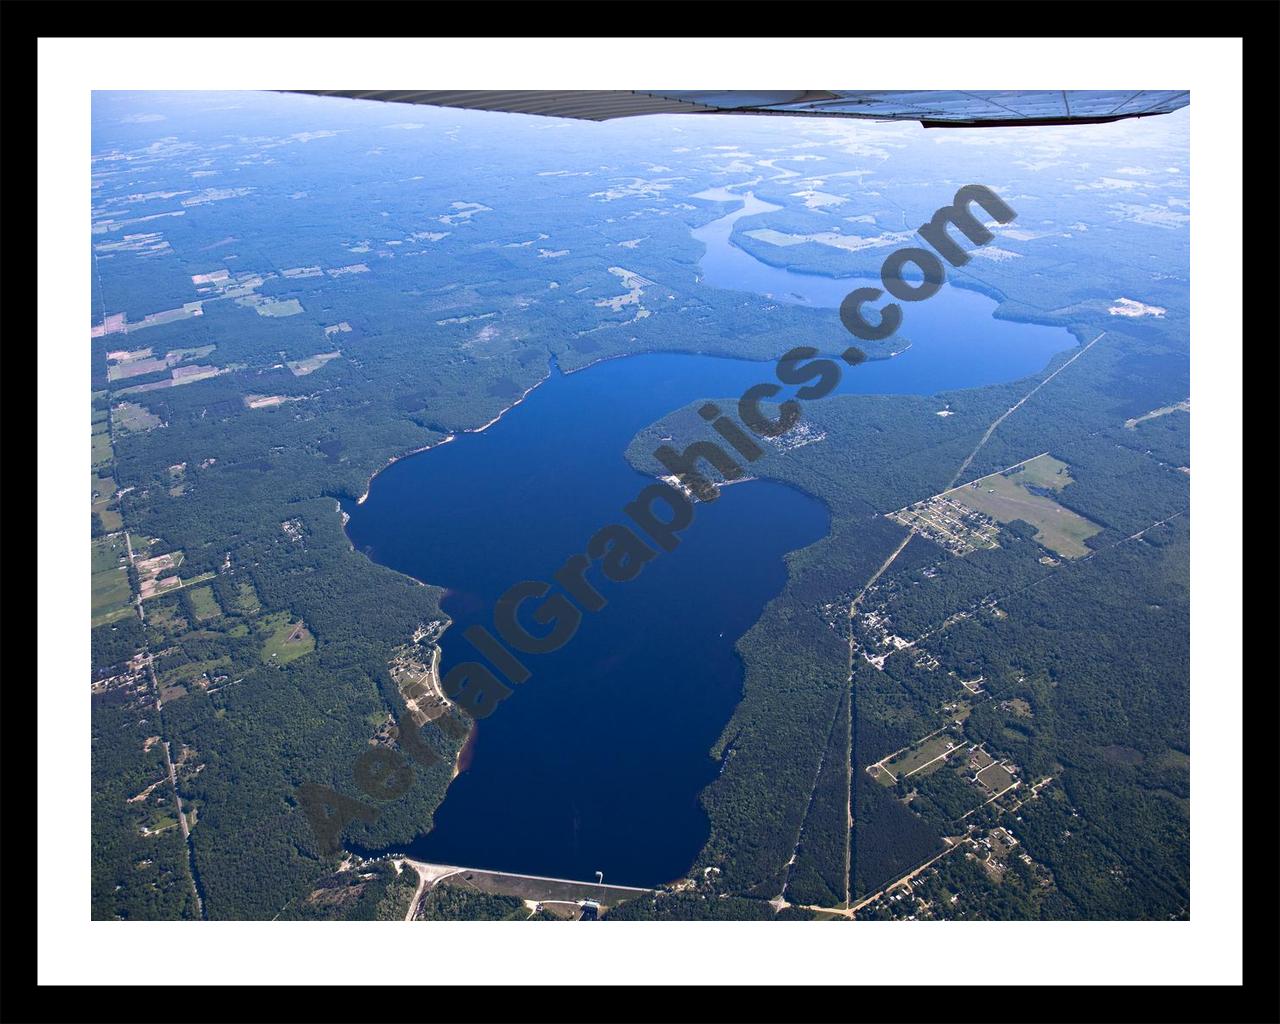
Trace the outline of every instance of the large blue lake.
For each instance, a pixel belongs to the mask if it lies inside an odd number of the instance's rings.
[[[610,604],[584,622],[570,643],[554,654],[522,656],[534,675],[476,727],[465,769],[453,782],[430,830],[402,849],[423,860],[554,876],[647,885],[673,881],[688,870],[708,836],[698,795],[720,769],[708,754],[740,698],[743,670],[733,646],[785,583],[785,554],[821,539],[829,524],[821,503],[779,483],[755,481],[725,489],[715,503],[699,505],[678,549],[651,561],[637,579],[618,585],[590,575]],[[474,622],[491,626],[494,600],[513,583],[527,579],[546,580],[604,524],[626,521],[621,508],[651,481],[629,467],[624,453],[636,432],[672,410],[699,398],[736,396],[754,383],[773,380],[772,363],[662,353],[606,361],[567,376],[554,369],[550,378],[488,429],[402,460],[377,475],[363,505],[349,507],[348,533],[356,547],[381,563],[449,590],[443,606],[454,622],[442,639],[443,669],[477,656],[461,633]],[[1038,371],[1073,339],[1063,330],[992,320],[993,300],[948,286],[930,301],[907,307],[903,332],[912,346],[897,357],[845,370],[841,393],[924,393],[1015,379]],[[732,222],[753,208],[749,199],[743,208],[694,233],[709,246],[701,265],[705,286],[743,290],[834,309],[854,283],[769,268],[729,243]]]

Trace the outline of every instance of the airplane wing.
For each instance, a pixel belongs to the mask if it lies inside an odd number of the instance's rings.
[[[919,121],[925,127],[1041,126],[1102,123],[1171,112],[1189,104],[1189,91],[1073,91],[1069,90],[1013,91],[632,91],[382,91],[292,90],[315,95],[540,115],[597,121],[652,114],[693,114],[722,113]]]

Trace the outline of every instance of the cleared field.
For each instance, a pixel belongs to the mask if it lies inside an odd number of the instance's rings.
[[[1060,491],[1073,482],[1067,464],[1046,453],[1029,460],[1017,467],[1014,472],[1006,471],[1007,479],[1014,480],[1022,484],[1047,488]]]
[[[259,625],[259,634],[266,636],[261,655],[263,661],[269,664],[284,665],[314,650],[315,646],[314,636],[308,631],[301,620],[293,621],[287,612],[281,612],[265,617]]]
[[[162,420],[137,403],[123,402],[113,407],[112,411],[114,424],[120,429],[128,431],[144,431],[162,425]]]
[[[264,395],[244,395],[243,400],[247,407],[251,409],[268,408],[280,405],[284,402],[289,400],[286,396],[280,395],[262,396]]]
[[[261,610],[261,605],[253,586],[251,582],[245,580],[238,583],[236,591],[236,609],[244,614],[255,615]]]
[[[140,829],[143,835],[155,835],[173,828],[179,827],[177,818],[170,814],[163,814],[153,819],[148,825],[141,826]]]
[[[169,378],[148,383],[135,385],[121,389],[117,394],[124,395],[145,393],[197,382],[231,371],[232,367],[222,368],[213,365],[193,364],[184,366],[177,366],[172,369]]]
[[[290,361],[286,364],[292,373],[296,376],[308,375],[321,367],[326,363],[337,358],[341,355],[340,351],[334,351],[314,355],[305,359]]]
[[[111,538],[100,538],[91,542],[91,571],[95,574],[117,568],[122,568],[127,561],[127,551],[123,538],[115,537]]]
[[[123,520],[120,514],[117,510],[104,507],[95,509],[101,521],[104,530],[108,532],[115,532],[119,530],[123,527]]]
[[[214,365],[195,364],[188,366],[176,366],[171,372],[171,379],[173,386],[195,382],[219,375],[225,371]]]
[[[144,328],[173,322],[203,315],[202,301],[188,302],[181,307],[156,313],[148,314],[140,322],[131,322],[127,324],[128,331],[132,333]],[[124,314],[117,314],[123,322]],[[121,329],[125,326],[121,322]],[[109,330],[105,333],[114,333]]]
[[[441,880],[440,885],[466,888],[494,894],[507,895],[538,901],[562,901],[595,900],[607,908],[627,899],[644,894],[594,884],[538,879],[492,872],[466,871]]]
[[[150,626],[162,630],[167,637],[178,636],[188,631],[190,627],[174,602],[160,602],[153,606],[148,606],[147,619]]]
[[[213,659],[188,663],[163,673],[161,680],[164,687],[177,687],[185,684],[208,685],[203,677],[228,673],[233,665],[228,655]]]
[[[1016,780],[1013,774],[1003,765],[993,764],[982,770],[977,776],[977,783],[986,791],[988,796],[993,796],[1008,789]]]
[[[912,775],[918,772],[928,772],[941,765],[952,752],[961,749],[964,745],[954,736],[944,733],[932,737],[891,760],[884,766],[895,776]]]
[[[302,313],[304,310],[299,300],[295,299],[265,301],[254,304],[255,311],[261,316],[268,317],[286,317]]]
[[[91,542],[91,625],[95,627],[124,618],[132,614],[131,593],[125,562],[128,558],[122,538],[101,538]]]
[[[129,604],[130,592],[126,572],[122,569],[103,574],[95,574],[92,579],[91,600],[91,626],[96,627],[126,618],[133,612]]]
[[[1019,718],[1032,718],[1032,707],[1024,698],[1013,698],[1002,703],[1002,707],[1010,711]]]
[[[169,368],[168,360],[147,355],[110,364],[108,368],[108,380],[112,382],[137,376],[163,371]]]
[[[978,748],[971,753],[968,763],[970,767],[976,770],[981,770],[986,768],[995,763],[993,758],[982,748]]]
[[[1179,411],[1190,411],[1190,398],[1181,402],[1171,405],[1158,408],[1148,412],[1138,417],[1129,419],[1124,422],[1124,427],[1128,429],[1134,429],[1143,422]]]
[[[214,578],[216,574],[210,571],[185,580],[175,575],[159,577],[153,577],[149,582],[144,575],[142,583],[143,587],[142,600],[147,601],[166,594],[172,594],[186,587],[202,583]]]
[[[92,494],[92,502],[95,506],[101,503],[109,501],[114,495],[117,488],[116,482],[112,476],[93,474],[91,478]]]
[[[190,595],[192,603],[197,619],[204,620],[215,618],[221,615],[221,610],[209,586],[202,586],[191,590]]]
[[[1029,523],[1036,529],[1035,540],[1064,558],[1078,558],[1090,554],[1090,549],[1082,542],[1102,530],[1099,526],[1060,505],[1044,492],[1060,491],[1072,482],[1067,465],[1046,454],[1037,457],[1011,471],[991,475],[946,492],[946,497],[1003,523],[1019,520]]]
[[[91,437],[91,464],[94,470],[110,466],[112,459],[112,449],[110,437],[107,431],[105,423],[93,424],[93,429]]]
[[[166,359],[171,364],[189,359],[205,358],[217,348],[215,344],[202,346],[176,349],[167,353]]]

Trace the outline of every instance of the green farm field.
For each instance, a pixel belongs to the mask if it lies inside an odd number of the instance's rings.
[[[197,618],[202,621],[220,616],[222,612],[209,586],[202,586],[192,590],[190,594],[192,604]]]
[[[976,778],[979,785],[986,790],[989,796],[993,796],[1006,790],[1014,783],[1015,778],[1002,764],[993,764],[979,772]]]
[[[1059,504],[1051,498],[1030,489],[1061,491],[1072,482],[1068,465],[1046,454],[1028,461],[1012,472],[994,474],[946,492],[946,496],[1005,524],[1021,519],[1036,528],[1035,539],[1046,548],[1065,558],[1079,558],[1091,553],[1083,541],[1101,531],[1101,527]]]
[[[944,763],[944,756],[962,744],[954,736],[947,733],[943,733],[932,737],[900,755],[884,766],[897,777],[923,771],[930,771]]]
[[[91,465],[95,471],[110,466],[112,459],[112,449],[110,436],[106,424],[102,422],[93,424],[91,439]]]
[[[94,540],[91,545],[91,624],[95,627],[124,618],[131,614],[131,594],[127,570],[122,560],[126,558],[126,549],[122,538],[112,537]]]
[[[264,662],[278,666],[286,664],[314,650],[315,646],[314,636],[309,632],[301,621],[294,621],[287,612],[278,612],[262,619],[258,627],[260,635],[264,636],[265,640],[261,655]]]

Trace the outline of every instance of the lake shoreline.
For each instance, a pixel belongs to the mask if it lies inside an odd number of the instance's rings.
[[[554,379],[559,387],[562,378],[571,378],[580,371],[607,364],[617,365],[628,356],[641,356],[635,362],[636,370],[618,370],[603,373],[598,384],[574,384],[567,393],[556,392],[543,402],[530,403],[533,409],[526,422],[522,421],[517,427],[500,431],[499,442],[494,446],[487,445],[482,449],[483,457],[476,460],[456,454],[448,455],[440,466],[427,471],[416,470],[404,476],[398,476],[384,500],[379,503],[385,510],[388,504],[410,510],[422,509],[421,517],[412,511],[382,520],[389,524],[398,522],[403,525],[391,528],[401,530],[400,549],[402,553],[398,556],[393,553],[394,540],[384,548],[379,533],[368,533],[368,525],[362,531],[359,527],[359,519],[353,517],[351,522],[357,524],[357,534],[362,533],[373,542],[370,550],[386,551],[391,564],[378,562],[424,585],[430,585],[418,573],[454,580],[453,587],[446,588],[446,595],[455,594],[461,603],[454,603],[454,614],[444,612],[452,625],[456,615],[463,628],[478,615],[485,615],[493,600],[493,596],[501,590],[502,580],[489,578],[493,576],[483,544],[472,554],[466,546],[468,531],[474,538],[479,530],[494,544],[499,536],[505,536],[507,518],[503,518],[504,499],[499,497],[497,505],[491,501],[479,506],[473,504],[464,512],[461,506],[451,519],[446,508],[431,500],[432,496],[454,485],[455,479],[461,482],[475,473],[490,477],[503,477],[502,452],[512,450],[512,437],[543,438],[545,442],[559,435],[554,432],[564,422],[571,423],[575,408],[594,409],[596,417],[605,416],[612,423],[630,430],[635,419],[634,412],[638,402],[653,419],[642,421],[631,436],[632,441],[646,427],[683,407],[685,394],[696,390],[698,395],[693,401],[705,400],[708,396],[736,394],[739,388],[747,386],[743,381],[757,374],[756,368],[768,368],[774,360],[758,358],[745,358],[739,354],[701,351],[686,349],[660,349],[655,351],[622,352],[602,355],[580,366],[569,369],[561,367],[558,356],[552,355],[546,376],[523,392],[518,398],[485,424],[452,433],[445,439],[420,448],[391,460],[380,470],[371,476],[364,495],[357,504],[364,505],[371,492],[373,482],[386,468],[415,454],[421,454],[454,440],[462,434],[481,434],[500,421],[510,410],[523,403],[530,395],[544,384]],[[548,694],[548,701],[535,703],[544,709],[540,711],[521,711],[510,723],[493,718],[494,728],[493,736],[488,739],[484,756],[477,756],[476,742],[477,724],[473,721],[465,739],[455,754],[453,772],[429,827],[406,841],[408,850],[418,850],[425,856],[427,852],[444,857],[464,856],[464,850],[477,854],[473,859],[477,863],[505,864],[509,870],[546,870],[552,874],[568,871],[576,856],[576,846],[560,845],[563,841],[555,839],[556,831],[534,830],[536,835],[550,837],[544,843],[542,839],[525,841],[519,837],[521,817],[519,811],[504,806],[504,802],[522,803],[518,796],[527,785],[524,777],[519,771],[514,775],[507,773],[505,767],[512,757],[518,757],[523,749],[519,735],[542,735],[538,728],[531,730],[525,727],[527,722],[540,723],[543,730],[550,728],[551,734],[557,734],[553,725],[543,719],[552,713],[556,698],[552,689]],[[720,529],[737,530],[742,537],[752,536],[749,532],[753,523],[761,522],[762,509],[779,510],[774,520],[800,523],[805,522],[812,526],[810,514],[796,515],[801,510],[793,503],[782,502],[775,496],[770,496],[775,488],[785,491],[792,491],[821,510],[822,526],[816,535],[809,539],[808,532],[793,546],[789,544],[781,555],[781,579],[776,590],[767,589],[759,608],[749,603],[745,606],[745,618],[731,618],[714,628],[720,632],[710,632],[703,640],[695,625],[690,627],[680,623],[661,625],[656,628],[657,644],[662,642],[661,634],[663,629],[677,631],[665,639],[676,641],[676,647],[698,636],[696,651],[706,651],[708,669],[727,680],[721,649],[717,637],[726,638],[736,669],[732,674],[736,682],[732,688],[732,697],[726,689],[724,699],[728,701],[721,718],[719,712],[713,712],[706,744],[697,744],[700,755],[714,765],[715,761],[711,754],[723,740],[725,730],[729,729],[745,694],[746,666],[736,646],[758,621],[768,603],[789,584],[790,576],[786,556],[793,551],[799,551],[818,543],[830,535],[834,518],[832,510],[824,499],[790,482],[771,478],[766,474],[760,477],[750,476],[726,482],[719,482],[719,486],[726,486],[730,483],[744,483],[753,480],[764,480],[772,488],[762,488],[766,496],[747,499],[745,494],[725,507],[736,508],[734,513],[722,513],[727,517],[720,520]],[[948,385],[948,390],[961,390],[985,386],[1006,379],[1003,374],[1011,364],[1007,360],[1007,352],[1003,352],[998,345],[989,353],[984,363],[967,374],[963,370],[961,357],[974,345],[984,344],[991,333],[986,319],[980,323],[974,318],[983,313],[995,320],[995,312],[984,304],[978,304],[971,300],[956,307],[949,307],[944,304],[939,307],[943,320],[949,315],[953,321],[968,319],[973,321],[967,334],[962,330],[958,336],[937,334],[937,323],[932,325],[933,335],[929,337],[930,321],[925,319],[920,326],[926,331],[926,336],[916,338],[917,342],[939,342],[915,346],[905,338],[894,337],[889,343],[898,346],[891,352],[882,351],[868,357],[867,362],[883,368],[914,348],[924,348],[923,356],[917,351],[908,368],[890,371],[883,369],[867,378],[862,375],[846,374],[847,384],[852,390],[839,392],[848,395],[938,394],[942,389],[937,380],[956,380],[955,385]],[[696,826],[691,820],[679,825],[672,821],[668,830],[669,834],[662,843],[656,843],[654,849],[629,853],[625,843],[620,845],[612,830],[616,830],[615,819],[607,813],[584,816],[584,825],[606,830],[605,836],[598,836],[592,841],[607,852],[608,860],[600,863],[614,865],[613,870],[619,873],[623,872],[635,879],[645,881],[673,872],[688,871],[691,864],[696,864],[705,846],[705,838],[710,824],[704,797],[716,777],[703,778],[701,763],[695,751],[685,750],[682,755],[688,759],[690,775],[678,775],[676,783],[668,782],[653,792],[657,799],[670,802],[681,791],[680,786],[692,786],[701,826]],[[537,499],[538,489],[532,484],[533,480],[563,479],[563,486],[572,490],[575,474],[575,464],[580,468],[596,466],[603,452],[598,439],[593,444],[583,445],[581,456],[573,460],[550,461],[545,467],[540,460],[545,449],[541,443],[515,445],[514,450],[520,453],[519,461],[511,463],[508,468],[517,470],[517,476],[525,478],[522,487],[532,489],[520,492],[535,500],[530,504],[521,506],[521,518],[538,511]],[[623,785],[630,780],[629,769],[624,767],[620,772],[616,769],[602,772],[589,782],[581,782],[581,771],[578,776],[552,776],[556,781],[542,784],[545,792],[553,800],[559,795],[580,792],[587,795],[600,787]],[[743,590],[738,595],[718,596],[713,592],[705,593],[700,607],[707,610],[699,613],[695,622],[709,621],[737,603],[741,611],[744,607],[736,598],[751,593],[750,601],[755,601],[755,590]],[[560,665],[549,664],[546,671],[552,674],[550,678],[557,681],[562,677],[571,678],[581,669],[574,667],[578,662],[566,662]],[[410,540],[406,548],[403,537],[414,535],[404,531],[407,529],[427,537],[449,538],[446,546],[433,546],[418,539]],[[744,583],[773,571],[777,568],[760,561],[743,579]],[[638,473],[641,479],[653,480],[658,474],[641,470],[627,457],[624,444],[622,457],[630,472]],[[627,649],[628,635],[625,629],[618,636],[600,640],[607,646],[618,643],[620,651]],[[486,824],[495,812],[508,824],[496,832]],[[586,649],[580,656],[581,665],[589,668],[593,663],[591,649]],[[574,540],[571,536],[557,539],[556,545],[567,544],[565,552],[573,550]],[[611,705],[605,705],[592,715],[593,722],[610,713]],[[663,403],[670,399],[674,402],[669,409],[654,411],[660,396]],[[534,562],[530,578],[543,578],[539,574],[547,571]],[[625,731],[616,737],[624,742],[617,749],[624,750],[631,738]],[[976,289],[959,289],[978,294],[989,303],[998,301]],[[526,794],[525,799],[532,806],[540,806],[538,795]],[[691,839],[697,848],[691,852],[683,850],[683,844]],[[641,706],[641,703],[627,698],[620,707]],[[608,434],[610,448],[617,442],[613,435],[621,432],[616,429]],[[616,515],[616,509],[609,507],[600,522],[606,522],[609,514]],[[555,869],[540,867],[529,868],[530,864],[555,864]],[[1070,348],[1074,339],[1067,335],[1062,349]],[[1028,354],[1040,355],[1039,349],[1034,346],[1027,346]],[[704,282],[703,286],[724,290],[724,284],[711,284]],[[704,531],[703,550],[712,550],[715,542],[708,546]],[[407,561],[403,554],[417,551],[430,554],[411,555]],[[701,842],[690,832],[691,828],[705,837]],[[547,825],[556,818],[547,818],[543,815],[539,821]],[[692,578],[681,582],[682,587],[690,586],[694,582]],[[465,776],[464,783],[455,788],[452,783]],[[590,478],[587,482],[587,492],[595,489]],[[695,554],[683,557],[696,559],[708,556]],[[622,764],[634,763],[620,754]],[[453,540],[455,523],[458,531],[457,543]],[[602,482],[610,476],[607,471],[598,479]],[[587,459],[587,452],[593,452],[594,463]],[[704,721],[701,726],[696,724],[692,728],[703,729],[708,723]],[[941,346],[944,356],[932,351]],[[632,418],[626,418],[627,409],[633,410]],[[680,741],[674,739],[673,753],[677,748]],[[838,360],[840,353],[831,353],[830,357]],[[563,755],[558,754],[550,760],[563,759]],[[583,505],[579,510],[584,512],[591,506]],[[795,297],[804,298],[799,292],[792,292]],[[595,652],[596,659],[602,655],[598,648]],[[690,361],[687,368],[683,365],[684,358]],[[513,729],[518,735],[505,735]],[[393,565],[402,565],[404,569],[394,569]],[[637,398],[641,393],[647,397],[643,400]],[[642,808],[647,806],[642,802],[635,806]],[[376,518],[371,521],[366,518],[366,523],[380,521]],[[702,578],[716,575],[703,573]],[[620,593],[617,599],[621,602],[624,596]],[[708,510],[707,515],[720,514]],[[477,598],[481,601],[480,606],[474,603]],[[395,533],[385,535],[394,539]],[[828,304],[817,308],[831,308]],[[757,489],[749,489],[754,496]],[[547,803],[547,810],[555,805]],[[602,472],[598,467],[591,472]],[[589,398],[595,396],[594,405]],[[683,862],[679,865],[675,864],[677,859]],[[723,369],[717,368],[723,361]],[[550,477],[546,474],[561,474]],[[698,549],[696,544],[690,551]],[[990,378],[983,375],[995,374]],[[473,862],[465,859],[459,862]],[[751,256],[743,251],[744,256]]]
[[[391,457],[385,465],[371,474],[366,483],[365,490],[356,501],[356,505],[363,505],[369,495],[373,483],[380,474],[398,462],[410,457],[439,447],[453,441],[461,434],[480,434],[501,420],[504,415],[520,404],[535,390],[551,378],[550,371],[543,378],[523,391],[517,399],[480,427],[468,428],[447,434],[440,440]]]

